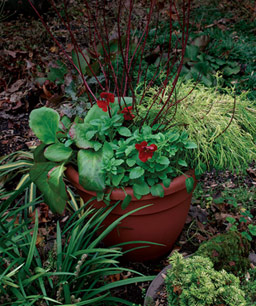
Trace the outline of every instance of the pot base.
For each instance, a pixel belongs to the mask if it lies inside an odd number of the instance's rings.
[[[192,193],[187,193],[185,185],[185,181],[186,177],[183,175],[173,180],[169,188],[165,189],[165,196],[162,198],[158,197],[154,197],[150,195],[143,196],[140,201],[133,197],[131,202],[126,209],[122,210],[120,205],[114,208],[104,221],[104,226],[106,227],[128,212],[148,204],[153,204],[134,213],[122,220],[120,224],[107,235],[103,241],[107,247],[122,243],[126,243],[136,241],[140,241],[143,243],[133,243],[122,246],[122,249],[126,252],[124,256],[126,260],[142,262],[159,259],[170,252],[174,244],[181,232],[185,223],[191,203]],[[77,188],[78,192],[85,202],[89,200],[95,193],[85,190],[79,183],[79,179],[78,172],[69,165],[66,171],[66,175],[73,186]],[[117,192],[113,191],[111,197],[114,204],[118,199],[122,200],[125,196],[123,190],[117,189]],[[90,204],[97,208],[107,206],[104,202],[94,201]],[[162,245],[153,245],[145,242],[157,243]],[[193,171],[185,175],[194,176]],[[126,191],[129,195],[130,190]],[[132,250],[139,247],[140,249]]]

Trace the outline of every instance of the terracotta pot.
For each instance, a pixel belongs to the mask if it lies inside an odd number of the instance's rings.
[[[134,261],[143,261],[152,260],[160,258],[169,252],[182,230],[187,217],[192,197],[192,193],[188,194],[186,190],[185,183],[186,177],[183,175],[173,179],[168,189],[164,187],[165,194],[164,198],[154,197],[151,194],[144,196],[139,200],[134,197],[132,188],[127,186],[126,190],[127,194],[131,195],[132,199],[130,203],[126,209],[122,210],[119,204],[105,220],[103,224],[107,226],[124,214],[135,209],[148,204],[155,204],[132,214],[126,218],[104,239],[104,243],[109,246],[130,241],[148,241],[163,244],[163,246],[145,244],[130,244],[122,249],[127,250],[143,245],[148,247],[129,252],[125,255],[126,259]],[[85,190],[79,183],[79,176],[77,171],[73,167],[68,166],[66,172],[66,176],[73,186],[77,188],[78,192],[84,201],[88,201],[91,197],[96,195],[95,192]],[[116,189],[112,191],[110,198],[113,202],[125,199],[125,192],[121,189]],[[104,202],[99,202],[95,201],[91,204],[98,208],[106,205]],[[194,172],[191,171],[186,174],[194,177]]]

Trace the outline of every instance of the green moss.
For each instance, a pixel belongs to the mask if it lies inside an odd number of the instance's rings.
[[[220,271],[216,271],[213,267],[213,263],[207,258],[199,256],[195,256],[185,259],[177,252],[174,253],[170,259],[170,263],[172,264],[172,268],[167,271],[165,282],[168,298],[168,306],[186,306],[190,305],[197,306],[213,306],[217,305],[234,306],[246,306],[246,302],[244,297],[244,293],[240,288],[240,283],[239,278],[230,273],[228,273],[224,270]]]
[[[224,269],[229,272],[236,274],[239,272],[245,272],[249,267],[249,262],[248,255],[249,257],[250,244],[248,240],[241,236],[241,233],[231,231],[225,234],[221,234],[201,244],[195,255],[200,256],[208,257],[213,263],[216,270]]]

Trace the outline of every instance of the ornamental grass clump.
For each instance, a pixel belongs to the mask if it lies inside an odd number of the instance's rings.
[[[213,306],[217,305],[230,306],[246,306],[246,302],[244,297],[244,293],[240,288],[240,283],[239,278],[230,273],[227,273],[225,270],[219,271],[214,270],[213,265],[209,258],[199,256],[195,256],[185,259],[184,259],[182,255],[176,252],[169,258],[170,264],[173,266],[167,272],[165,280],[165,284],[168,296],[168,306],[186,306],[190,305],[205,306]]]
[[[256,159],[256,126],[255,122],[256,118],[256,112],[255,105],[246,97],[247,93],[235,96],[232,90],[226,89],[226,93],[220,93],[220,84],[222,80],[221,76],[217,76],[218,83],[215,88],[210,88],[200,84],[194,84],[193,82],[179,83],[176,89],[176,93],[178,101],[182,96],[189,96],[183,102],[178,104],[176,108],[171,110],[166,116],[166,120],[171,122],[172,126],[176,126],[180,132],[186,131],[193,142],[197,145],[195,150],[187,151],[192,168],[197,168],[199,171],[215,169],[220,170],[230,170],[234,172],[245,172],[251,162]],[[147,114],[148,105],[150,105],[153,98],[158,90],[158,86],[147,91],[147,99],[139,107],[139,111],[142,117]],[[150,122],[154,121],[154,117],[159,110],[161,106],[157,102],[152,108]],[[170,89],[168,84],[164,96],[159,97],[159,102],[161,100],[166,101]]]

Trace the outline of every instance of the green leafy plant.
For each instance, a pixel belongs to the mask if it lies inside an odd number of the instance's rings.
[[[63,212],[67,197],[63,176],[65,169],[65,164],[72,163],[78,167],[80,182],[85,189],[96,191],[100,199],[106,187],[111,193],[111,188],[133,186],[134,195],[139,198],[149,193],[155,196],[164,196],[163,186],[168,187],[172,178],[180,174],[189,167],[189,162],[186,158],[186,152],[197,146],[189,140],[186,131],[180,132],[176,129],[166,130],[164,126],[155,125],[151,127],[147,125],[141,127],[131,124],[134,114],[127,112],[118,113],[118,99],[116,99],[109,113],[105,112],[97,105],[93,106],[88,112],[82,123],[77,122],[72,124],[64,116],[61,121],[57,112],[47,107],[32,111],[30,118],[30,126],[42,143],[35,151],[34,156],[35,163],[30,170],[30,175],[32,179],[43,193],[46,201],[54,212]],[[187,189],[191,193],[195,181],[188,176],[186,183]],[[125,103],[131,103],[131,98],[125,98]],[[128,198],[123,204],[123,208],[129,203]],[[58,190],[58,200],[56,203],[56,190]]]
[[[212,86],[216,84],[216,79],[214,76],[217,72],[221,72],[224,77],[228,77],[237,75],[240,71],[240,66],[238,62],[232,61],[224,60],[220,58],[209,55],[201,51],[199,47],[195,45],[188,45],[186,51],[185,64],[183,68],[182,74],[185,80],[193,79],[194,80],[200,80],[204,85],[208,86]]]
[[[0,215],[0,271],[1,275],[0,284],[0,296],[1,305],[50,305],[69,305],[74,303],[78,305],[113,305],[113,303],[121,303],[125,305],[132,305],[132,303],[111,295],[111,289],[136,282],[152,280],[150,276],[146,277],[130,269],[120,268],[118,259],[122,254],[119,247],[104,248],[99,245],[102,239],[117,225],[120,220],[116,221],[98,235],[96,233],[109,212],[104,209],[95,210],[86,204],[76,210],[74,214],[63,224],[57,220],[56,237],[53,241],[44,242],[41,246],[40,241],[44,240],[40,231],[40,221],[38,215],[37,205],[41,203],[41,199],[35,198],[29,199],[26,195],[26,190],[18,196],[12,197],[2,203]],[[109,276],[122,273],[132,272],[135,277],[113,282],[108,281]],[[29,214],[30,208],[35,211],[35,218],[33,223]],[[47,243],[50,243],[50,252],[45,252]],[[78,207],[73,197],[74,207]]]
[[[241,212],[241,215],[234,217],[228,216],[230,217],[226,217],[227,223],[228,221],[231,226],[230,229],[230,231],[240,231],[242,236],[248,240],[251,241],[254,239],[252,238],[256,236],[256,225],[252,224],[249,220],[253,218],[252,214],[248,210],[244,210],[246,211]]]
[[[185,306],[189,305],[208,306],[220,305],[223,304],[229,306],[246,306],[245,293],[241,290],[239,278],[230,273],[227,273],[225,270],[219,271],[214,270],[212,262],[207,258],[200,256],[195,256],[185,259],[184,259],[182,255],[176,252],[170,257],[169,261],[172,266],[167,272],[165,280],[165,284],[168,296],[168,301],[169,305]]]

